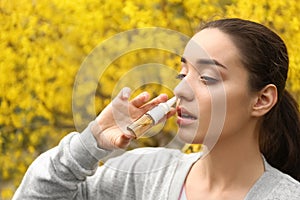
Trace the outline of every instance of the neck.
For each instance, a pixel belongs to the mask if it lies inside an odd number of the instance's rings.
[[[215,191],[222,191],[229,190],[233,188],[239,188],[239,190],[243,189],[248,191],[256,181],[264,172],[264,166],[262,157],[259,148],[257,139],[250,132],[242,134],[237,134],[233,137],[221,138],[209,153],[194,164],[190,172],[196,177],[203,182],[206,187],[206,190]]]

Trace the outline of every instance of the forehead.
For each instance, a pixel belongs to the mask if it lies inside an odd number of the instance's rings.
[[[195,34],[191,39],[186,46],[183,57],[185,57],[189,62],[194,63],[199,59],[205,58],[206,59],[214,59],[224,64],[228,63],[228,65],[232,62],[236,62],[238,59],[238,51],[236,47],[228,35],[215,28],[208,28],[210,29],[205,29]]]

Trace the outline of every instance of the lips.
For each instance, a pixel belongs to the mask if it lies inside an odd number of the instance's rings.
[[[182,107],[178,107],[177,110],[177,115],[178,115],[177,119],[177,123],[180,125],[188,125],[194,123],[198,118],[192,114]]]

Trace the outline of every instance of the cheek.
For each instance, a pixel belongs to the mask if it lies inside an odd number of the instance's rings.
[[[213,113],[212,114],[213,101],[210,95],[202,95],[198,103],[199,111],[199,125],[198,132],[201,134],[199,134],[201,137],[205,136],[207,132],[212,121],[211,121]]]
[[[217,109],[225,102],[223,101],[222,103],[215,100],[221,100],[221,98],[216,98],[216,96],[211,92],[210,92],[206,86],[199,86],[197,92],[196,90],[195,100],[194,104],[193,109],[197,115],[198,121],[194,124],[186,129],[185,128],[186,132],[180,136],[184,137],[184,141],[188,141],[190,143],[201,143],[201,144],[205,143],[205,139],[208,134],[216,127],[220,127],[215,124],[219,122],[218,117],[218,113],[221,109]]]
[[[217,142],[219,138],[223,137],[227,137],[240,131],[244,125],[248,123],[249,117],[249,108],[250,98],[242,87],[238,89],[233,87],[229,89],[224,87],[216,87],[211,89],[207,92],[203,92],[198,96],[199,118],[198,127],[196,127],[197,133],[194,139],[194,143],[202,143],[208,147],[212,146]]]
[[[246,93],[244,89],[243,91],[239,92],[235,91],[228,95],[226,106],[227,107],[225,124],[224,125],[223,133],[222,134],[226,136],[227,135],[234,134],[239,132],[242,131],[243,127],[249,122],[250,116],[250,108],[249,110],[250,104],[250,98]]]
[[[199,101],[200,105],[199,104],[200,110],[200,118],[198,132],[198,142],[202,143],[209,147],[214,145],[219,138],[222,132],[225,122],[227,107],[226,102],[227,102],[225,89],[222,87],[211,87],[208,91],[205,99]]]

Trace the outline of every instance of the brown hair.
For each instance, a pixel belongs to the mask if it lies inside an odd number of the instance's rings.
[[[213,21],[204,25],[201,29],[210,28],[217,28],[228,35],[236,45],[240,52],[243,64],[249,72],[249,85],[252,91],[258,91],[268,84],[273,84],[277,87],[278,95],[278,102],[263,118],[263,124],[260,129],[259,140],[260,150],[270,164],[276,168],[300,181],[300,121],[298,105],[295,100],[285,88],[289,63],[287,49],[282,39],[275,33],[261,24],[246,20],[232,18]]]

